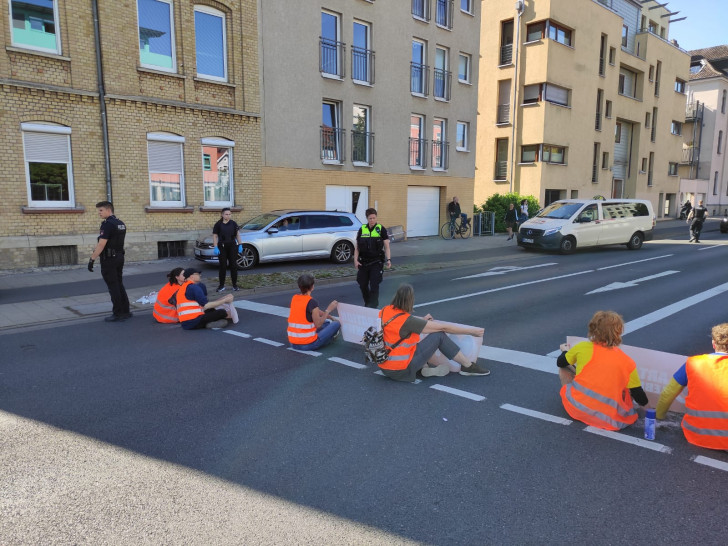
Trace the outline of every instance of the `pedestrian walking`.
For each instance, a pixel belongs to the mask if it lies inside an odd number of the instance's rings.
[[[687,221],[690,225],[690,242],[694,242],[699,243],[699,240],[703,225],[708,216],[707,209],[703,204],[701,199],[698,206],[693,208],[688,216]]]
[[[216,291],[221,293],[225,288],[225,283],[228,266],[230,270],[233,291],[238,291],[237,280],[237,263],[238,253],[242,253],[242,243],[239,232],[239,226],[231,218],[231,208],[222,208],[221,219],[217,221],[213,228],[213,240],[214,254],[218,257],[219,263],[219,285]]]
[[[357,279],[366,307],[378,308],[379,286],[383,277],[383,268],[391,269],[391,257],[389,237],[386,228],[377,222],[377,212],[373,207],[366,210],[367,223],[360,228],[357,234],[354,256],[354,264],[357,269]]]
[[[508,234],[507,242],[514,238],[513,228],[517,230],[518,218],[518,213],[513,202],[509,204],[509,209],[506,213],[505,218],[504,218]]]
[[[88,270],[93,272],[94,263],[99,257],[101,261],[101,271],[102,277],[106,284],[111,298],[113,308],[112,315],[105,318],[105,322],[120,322],[132,317],[128,297],[123,284],[124,246],[126,231],[126,225],[114,215],[114,208],[112,203],[108,201],[103,201],[96,204],[97,213],[102,220],[97,244],[88,263]]]

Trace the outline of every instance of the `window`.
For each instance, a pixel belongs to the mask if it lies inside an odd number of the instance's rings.
[[[324,100],[322,104],[321,146],[321,160],[325,163],[339,164],[343,162],[343,157],[344,131],[341,127],[340,118],[341,106],[340,102]]]
[[[548,145],[543,145],[542,150],[542,161],[547,163],[558,164],[565,164],[565,149],[564,147]]]
[[[604,77],[605,73],[605,61],[607,45],[607,36],[602,33],[600,42],[599,65],[599,75]]]
[[[534,84],[532,85],[525,85],[522,102],[524,104],[532,104],[541,101],[541,84]]]
[[[650,152],[649,155],[647,183],[647,186],[650,187],[653,185],[654,163],[654,152]]]
[[[549,32],[549,38],[553,40],[568,46],[572,46],[572,31],[562,26],[557,24],[550,20],[548,24]]]
[[[591,183],[598,183],[598,173],[600,149],[600,143],[596,142],[594,143],[593,152],[592,170]]]
[[[606,100],[605,103],[605,118],[610,119],[612,118],[612,101],[610,100]]]
[[[458,81],[462,83],[470,83],[471,79],[471,57],[469,54],[461,53],[459,54],[458,75]]]
[[[619,94],[634,98],[636,97],[636,87],[638,76],[636,73],[623,67],[620,67],[619,76],[618,92]]]
[[[374,83],[374,54],[370,46],[371,36],[371,29],[369,24],[361,21],[353,21],[353,39],[351,51],[352,59],[352,78],[355,82]]]
[[[412,47],[411,70],[411,93],[422,96],[427,96],[427,79],[428,68],[425,64],[426,54],[426,44],[418,40],[412,40]]]
[[[672,120],[671,125],[671,133],[674,135],[681,135],[682,131],[682,123],[678,121]]]
[[[726,105],[727,91],[725,90],[723,90],[722,94],[721,109],[721,113],[726,113]]]
[[[469,14],[473,14],[473,0],[460,0],[460,7],[461,11],[462,11]]]
[[[715,171],[714,174],[713,193],[713,195],[717,195],[718,193],[718,171]]]
[[[609,152],[602,152],[602,158],[601,167],[603,170],[607,170],[609,166]]]
[[[434,82],[433,97],[447,101],[450,101],[451,76],[451,72],[448,70],[449,66],[449,51],[443,48],[436,47],[435,54],[435,65],[433,73]]]
[[[540,145],[527,145],[521,147],[521,152],[520,163],[533,163],[538,161]]]
[[[370,128],[370,108],[366,106],[353,104],[352,139],[352,161],[355,166],[368,166],[373,164],[373,134]]]
[[[508,167],[508,154],[509,142],[507,138],[505,139],[496,139],[496,160],[494,176],[494,180],[506,180]]]
[[[526,42],[538,41],[547,37],[552,40],[568,46],[572,46],[572,30],[569,29],[551,20],[548,20],[530,24],[527,27]]]
[[[674,162],[670,162],[669,164],[668,171],[668,175],[671,176],[677,176],[678,174],[678,163]]]
[[[443,28],[452,29],[453,9],[453,0],[435,0],[436,4],[436,24]]]
[[[69,208],[74,207],[73,178],[70,142],[71,129],[60,125],[40,123],[21,123],[23,140],[28,203],[29,207],[40,207]]]
[[[621,44],[624,49],[628,46],[628,40],[629,30],[627,25],[623,25],[621,39]]]
[[[419,169],[423,169],[426,165],[426,140],[422,139],[424,127],[424,117],[420,115],[414,114],[411,117],[411,121],[409,143],[409,164],[410,168]]]
[[[197,72],[200,77],[227,82],[226,30],[225,15],[217,10],[204,6],[195,6],[194,10]]]
[[[543,84],[535,84],[524,86],[523,104],[530,104],[538,102],[542,100],[556,104],[567,106],[569,105],[569,90],[565,88],[552,84],[545,83]]]
[[[56,0],[11,0],[10,4],[12,21],[11,34],[12,45],[24,48],[54,53],[60,53],[60,35],[57,31],[58,7]]]
[[[429,21],[430,17],[430,0],[412,0],[411,5],[412,14],[414,18],[420,19],[424,21]]]
[[[657,107],[653,107],[652,114],[652,121],[651,119],[652,125],[651,130],[650,141],[654,143],[656,139],[657,115],[658,112]]]
[[[609,64],[613,66],[615,65],[616,52],[616,48],[610,46],[609,51]]]
[[[650,112],[646,112],[645,117],[645,128],[649,128],[650,126]]]
[[[649,67],[648,76],[649,81],[652,82],[654,79],[654,65],[650,65]]]
[[[446,132],[447,128],[445,119],[435,119],[433,123],[432,144],[432,168],[435,170],[445,170],[449,167],[448,156],[448,150],[449,144],[446,139]]]
[[[648,160],[645,156],[645,158],[642,158],[641,163],[640,172],[643,173],[647,171],[647,164]]]
[[[722,148],[723,132],[721,129],[719,132],[717,144],[717,154],[721,154]]]
[[[501,80],[498,83],[498,96],[497,111],[496,124],[501,125],[510,123],[510,111],[511,89],[511,79]]]
[[[460,121],[458,121],[456,128],[456,151],[469,151],[469,123]]]
[[[676,92],[684,94],[685,90],[686,82],[680,79],[676,79],[674,89]]]
[[[322,74],[342,78],[344,65],[343,60],[343,44],[340,40],[340,15],[322,10],[321,15],[320,59],[320,71]]]
[[[661,61],[657,61],[656,65],[655,76],[655,85],[654,94],[655,96],[659,96],[659,92],[661,73]],[[653,118],[654,120],[654,115]]]
[[[183,149],[184,137],[179,136],[168,133],[147,133],[148,153],[148,166],[150,186],[150,204],[154,207],[179,207],[184,206],[184,188]]]
[[[526,43],[531,42],[537,41],[542,39],[545,37],[546,21],[542,21],[540,22],[527,25]]]
[[[233,204],[233,167],[232,154],[235,143],[226,139],[218,138],[201,138],[203,161],[203,190],[205,206],[229,206]]]
[[[513,48],[513,39],[514,21],[512,19],[501,22],[501,36],[500,47],[499,66],[504,66],[512,64]]]
[[[619,143],[621,142],[622,130],[622,126],[621,122],[617,122],[615,125],[615,143]]]
[[[172,13],[172,0],[137,0],[138,21],[140,52],[140,64],[145,67],[172,72],[176,72],[176,61],[173,18]]]

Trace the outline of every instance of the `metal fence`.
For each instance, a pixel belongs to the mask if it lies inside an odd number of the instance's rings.
[[[473,236],[494,235],[495,229],[495,217],[494,212],[489,211],[473,214]]]

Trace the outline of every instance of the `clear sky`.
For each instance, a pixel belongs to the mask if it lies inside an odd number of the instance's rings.
[[[681,48],[687,50],[699,49],[719,45],[728,45],[728,0],[659,0],[660,3],[668,2],[667,8],[673,12],[680,11],[672,19],[687,16],[686,20],[676,22],[670,25],[670,39],[676,39]]]

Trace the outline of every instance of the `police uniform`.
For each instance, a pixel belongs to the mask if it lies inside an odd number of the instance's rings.
[[[377,224],[370,229],[368,224],[364,224],[360,229],[357,235],[357,246],[360,265],[358,269],[357,278],[366,307],[378,308],[379,286],[383,277],[383,268],[385,261],[384,241],[389,239],[387,231],[381,224]]]
[[[707,213],[707,207],[700,205],[692,209],[693,219],[690,225],[691,242],[694,238],[695,242],[699,242],[699,239],[702,229]]]
[[[113,305],[113,313],[114,317],[126,318],[130,316],[130,307],[127,294],[123,285],[124,243],[126,232],[126,225],[114,215],[110,215],[102,222],[98,239],[107,239],[106,244],[100,255],[102,277],[106,283]]]

